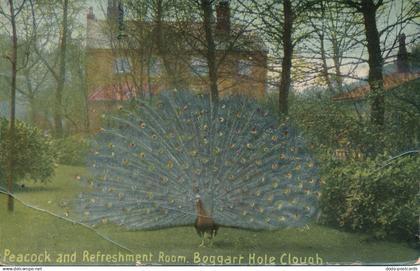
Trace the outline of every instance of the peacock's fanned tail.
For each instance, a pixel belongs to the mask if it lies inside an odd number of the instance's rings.
[[[217,224],[250,229],[273,229],[303,225],[316,214],[319,189],[316,166],[302,140],[287,123],[279,124],[273,115],[261,109],[254,100],[243,97],[233,97],[222,99],[218,105],[212,105],[207,97],[182,91],[161,93],[155,105],[142,104],[137,110],[128,112],[122,117],[114,117],[114,128],[106,129],[98,135],[89,165],[92,170],[89,180],[91,191],[80,195],[83,220],[93,224],[113,222],[131,229],[150,229],[193,224],[196,218],[195,199],[198,193],[207,210]]]

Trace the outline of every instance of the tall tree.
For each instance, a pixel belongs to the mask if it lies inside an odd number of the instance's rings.
[[[152,13],[152,17],[154,24],[153,30],[152,34],[155,41],[157,55],[162,59],[166,74],[166,77],[169,78],[169,84],[170,88],[181,89],[184,87],[185,83],[177,70],[177,64],[175,60],[170,57],[170,51],[174,52],[176,49],[177,54],[181,54],[185,53],[185,50],[179,50],[176,45],[179,44],[179,40],[176,39],[174,33],[165,24],[165,20],[168,20],[169,15],[171,11],[174,7],[172,2],[167,0],[153,0],[151,7]]]
[[[355,4],[355,2],[349,2],[350,6],[353,3],[357,10],[363,14],[365,28],[365,32],[369,57],[368,64],[369,62],[369,75],[368,80],[372,91],[371,104],[371,119],[373,123],[380,125],[384,124],[384,115],[385,109],[383,87],[383,60],[380,45],[380,38],[376,21],[376,13],[379,7],[384,3],[380,0],[376,3],[372,0],[363,0],[360,5]]]
[[[174,8],[174,4],[169,0],[145,0],[140,3],[135,0],[126,0],[122,8],[124,16],[124,35],[111,44],[116,55],[123,55],[127,58],[133,60],[133,70],[124,78],[130,80],[138,91],[139,96],[144,96],[147,92],[151,94],[158,79],[160,84],[165,84],[168,89],[182,89],[185,85],[184,78],[180,73],[179,62],[181,55],[185,54],[185,48],[181,49],[180,42],[180,38],[173,29],[173,17],[170,19],[170,13]],[[111,32],[116,28],[112,26],[115,22],[120,23],[120,20],[110,20],[109,29]],[[110,32],[108,36],[112,38],[113,34]],[[138,50],[129,50],[134,47]]]
[[[281,113],[288,114],[288,99],[289,91],[291,83],[291,72],[292,64],[293,46],[292,35],[294,18],[295,14],[293,11],[291,1],[289,0],[283,0],[283,15],[284,19],[283,24],[282,40],[283,48],[283,55],[282,66],[281,79],[279,89],[279,110]]]
[[[211,98],[212,102],[217,103],[219,99],[219,94],[217,82],[217,77],[218,70],[217,72],[216,57],[216,45],[214,39],[214,33],[212,28],[213,8],[213,1],[209,0],[201,0],[201,8],[203,16],[203,27],[205,34],[206,48],[207,46],[206,55],[209,72],[209,78],[210,90]]]
[[[22,80],[17,81],[17,91],[19,95],[19,98],[25,100],[29,106],[29,120],[32,124],[36,124],[37,120],[37,100],[44,89],[48,87],[48,77],[49,73],[42,63],[38,55],[34,53],[34,43],[37,29],[34,27],[33,20],[35,16],[35,6],[33,2],[30,2],[20,13],[18,20],[20,41],[19,42],[19,46],[18,55],[23,57],[19,57],[18,66],[21,67],[21,76]]]
[[[247,18],[246,21],[239,11],[239,6],[237,1],[218,0],[190,0],[188,1],[177,1],[175,12],[176,20],[175,24],[177,32],[182,39],[182,44],[187,53],[183,61],[192,69],[195,76],[207,84],[211,100],[216,103],[222,93],[231,93],[236,91],[236,86],[241,84],[235,77],[236,72],[234,70],[239,59],[244,60],[255,59],[253,66],[263,63],[256,60],[261,55],[257,56],[256,52],[262,53],[265,49],[264,44],[250,27],[253,19]],[[245,77],[244,80],[250,80]]]
[[[57,82],[57,87],[55,95],[54,113],[55,133],[57,137],[63,137],[63,127],[62,123],[63,117],[63,105],[62,105],[64,85],[65,81],[66,69],[66,53],[67,49],[68,27],[68,16],[69,0],[63,0],[63,7],[62,22],[60,34],[59,57],[59,68]]]
[[[61,0],[57,2],[38,2],[38,12],[34,21],[35,27],[37,30],[34,49],[36,53],[47,68],[56,84],[54,96],[53,111],[55,134],[58,138],[63,136],[63,94],[65,84],[67,60],[67,47],[70,37],[71,29],[70,27],[76,19],[78,8],[78,1]],[[40,31],[40,25],[49,26],[44,31]],[[54,57],[49,50],[44,50],[45,47],[53,48]],[[54,38],[58,37],[58,41],[55,45]]]
[[[267,0],[263,1],[251,0],[239,0],[246,14],[257,17],[256,26],[264,31],[267,42],[271,45],[273,53],[277,58],[281,59],[281,67],[279,87],[279,110],[283,115],[288,113],[289,104],[288,99],[291,86],[291,81],[293,57],[295,46],[304,39],[309,36],[308,30],[303,27],[305,19],[303,15],[306,11],[311,9],[318,1],[314,0],[297,1],[285,0],[280,1],[276,0]]]
[[[344,3],[348,6],[352,8],[358,13],[362,15],[365,33],[368,56],[369,71],[368,80],[371,90],[370,97],[370,103],[371,111],[370,116],[372,123],[381,126],[384,124],[385,110],[383,75],[384,58],[387,58],[395,48],[398,48],[398,35],[393,40],[392,44],[389,49],[387,42],[390,34],[400,25],[400,34],[404,28],[403,26],[419,17],[418,10],[418,4],[409,0],[405,1],[363,0],[345,0]],[[384,22],[384,26],[380,30],[377,20],[381,10],[388,10],[388,19],[396,3],[400,3],[401,15],[399,13],[395,22]],[[405,5],[407,1],[408,5]]]
[[[336,1],[320,0],[307,14],[308,27],[313,30],[312,35],[303,41],[297,50],[301,56],[311,63],[309,69],[302,71],[308,74],[307,78],[316,82],[321,82],[327,86],[330,93],[343,92],[343,82],[344,78],[358,78],[354,71],[366,60],[362,59],[363,50],[363,46],[360,41],[363,37],[363,30],[360,26],[358,15],[354,15],[353,10],[345,7]]]
[[[8,210],[13,212],[14,208],[14,199],[12,195],[15,176],[14,168],[16,163],[15,158],[16,149],[15,143],[16,125],[16,82],[18,67],[17,69],[18,53],[18,40],[16,19],[19,13],[23,8],[27,1],[24,0],[15,6],[16,2],[15,0],[8,0],[9,9],[9,13],[6,12],[0,4],[0,15],[2,15],[9,21],[11,29],[11,34],[12,46],[10,55],[7,57],[10,62],[11,66],[11,73],[10,96],[10,107],[8,139],[9,141],[9,165],[7,175],[7,189],[9,194],[8,197]]]

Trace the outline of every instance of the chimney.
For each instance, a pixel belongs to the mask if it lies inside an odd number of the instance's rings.
[[[409,58],[406,46],[406,42],[405,41],[406,37],[404,33],[402,33],[402,34],[398,36],[399,42],[399,47],[397,55],[397,72],[402,73],[406,73],[410,71],[409,64]]]
[[[87,15],[87,20],[95,20],[95,15],[93,11],[93,7],[89,7]]]
[[[124,13],[123,4],[118,0],[108,0],[107,13],[107,18],[111,20],[113,20],[117,22],[121,22],[123,21]]]
[[[110,23],[115,26],[117,31],[121,32],[118,35],[118,40],[123,35],[122,33],[124,30],[124,8],[121,0],[108,0],[107,14],[107,18]]]
[[[107,18],[110,20],[114,18],[116,18],[117,14],[118,14],[116,6],[116,1],[114,0],[108,0],[107,11]]]
[[[231,27],[230,22],[230,12],[229,1],[225,0],[220,0],[216,7],[216,14],[217,18],[216,25],[216,31],[220,34],[224,35],[225,36],[229,36],[230,34]]]

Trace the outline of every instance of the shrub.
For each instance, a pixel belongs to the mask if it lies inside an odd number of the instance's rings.
[[[297,95],[291,100],[290,115],[305,135],[306,139],[322,149],[334,150],[341,147],[344,140],[349,149],[360,152],[365,156],[372,158],[385,152],[397,154],[406,150],[420,147],[420,94],[418,90],[420,86],[420,80],[415,80],[386,93],[385,102],[386,106],[385,123],[381,128],[373,125],[370,120],[368,106],[368,101],[352,102],[333,102],[330,95],[323,93]]]
[[[81,135],[75,135],[65,138],[61,139],[57,139],[53,141],[53,145],[56,152],[56,158],[58,163],[62,164],[79,166],[85,164],[85,160],[87,156],[90,147],[88,139]]]
[[[20,180],[25,178],[29,178],[35,181],[47,182],[54,174],[54,154],[50,138],[43,135],[41,131],[37,128],[20,121],[16,121],[16,131],[13,140],[13,144],[15,144],[15,164],[14,168],[15,172],[15,180]],[[11,143],[8,136],[9,130],[9,123],[5,118],[0,118],[0,178],[4,181],[8,167],[9,156]]]
[[[419,209],[417,199],[418,185],[420,178],[420,158],[410,157],[396,160],[389,166],[377,171],[378,165],[386,159],[384,154],[396,155],[408,149],[420,149],[420,91],[420,79],[404,84],[385,94],[385,124],[380,127],[372,125],[369,116],[369,101],[351,102],[333,102],[330,94],[316,89],[299,94],[291,95],[289,117],[300,129],[306,141],[313,146],[320,166],[321,176],[324,183],[321,199],[322,211],[322,222],[333,225],[349,230],[357,230],[371,233],[380,238],[412,239],[417,231]],[[273,110],[277,108],[277,96],[270,96],[264,104]],[[344,156],[337,155],[344,152]],[[348,160],[343,161],[336,158]]]
[[[396,238],[400,240],[413,240],[418,229],[418,216],[420,209],[418,202],[418,187],[420,172],[420,157],[406,157],[399,159],[384,167],[378,167],[380,159],[360,161],[342,161],[332,160],[324,165],[322,194],[320,203],[322,212],[321,221],[327,224],[333,225],[350,230],[368,232],[379,238]]]

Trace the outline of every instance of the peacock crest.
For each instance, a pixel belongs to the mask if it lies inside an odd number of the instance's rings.
[[[184,91],[160,93],[157,102],[151,104],[141,103],[136,110],[131,110],[122,116],[113,116],[113,125],[98,134],[89,163],[91,176],[88,181],[92,191],[79,195],[84,220],[94,225],[111,222],[132,229],[152,229],[193,224],[197,217],[196,204],[198,196],[206,213],[219,225],[258,230],[302,226],[316,214],[319,189],[316,165],[303,141],[288,123],[279,123],[274,115],[262,109],[255,100],[244,97],[226,97],[214,106],[208,97]]]

